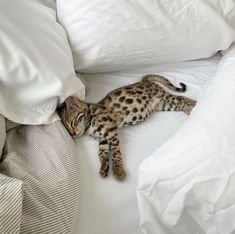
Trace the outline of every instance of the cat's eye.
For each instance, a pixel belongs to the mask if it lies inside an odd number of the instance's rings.
[[[78,123],[82,121],[82,119],[84,116],[84,114],[82,113],[80,114],[75,118],[72,120],[72,127],[77,127]]]
[[[80,114],[77,118],[77,121],[80,122],[84,116],[84,114]]]
[[[84,116],[80,116],[78,120],[79,121],[81,121],[83,117]]]

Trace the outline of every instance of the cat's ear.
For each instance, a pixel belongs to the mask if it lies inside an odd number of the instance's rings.
[[[74,110],[76,109],[80,106],[82,102],[77,98],[72,96],[68,97],[65,101],[65,102],[67,109]]]

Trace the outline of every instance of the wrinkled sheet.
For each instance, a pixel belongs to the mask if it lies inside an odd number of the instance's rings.
[[[235,47],[231,47],[225,54],[218,66],[216,75],[212,78],[210,86],[200,99],[197,105],[189,119],[180,129],[175,135],[164,144],[142,163],[139,169],[137,194],[140,217],[140,224],[142,233],[149,234],[199,234],[228,234],[235,233],[235,224],[234,220],[235,214],[235,135],[234,127],[235,117],[234,99],[235,101]]]
[[[39,126],[25,126],[10,123],[0,116],[0,150],[4,145],[0,166],[0,233],[12,234],[19,233],[26,234],[65,233],[71,233],[74,221],[74,218],[77,214],[78,210],[80,182],[78,157],[74,142],[60,121],[54,123],[49,125]]]
[[[98,142],[90,137],[86,136],[75,138],[77,148],[80,162],[80,175],[81,181],[80,206],[79,215],[75,226],[74,233],[79,234],[140,234],[139,221],[139,217],[136,194],[136,190],[138,174],[138,168],[142,161],[149,156],[168,139],[177,132],[180,126],[186,122],[189,118],[182,112],[154,112],[149,119],[138,125],[119,129],[120,144],[127,176],[126,180],[122,184],[113,177],[111,168],[107,178],[101,178],[99,175],[99,168],[100,164],[98,154]],[[151,73],[157,73],[166,76],[176,85],[183,81],[187,86],[187,90],[183,95],[197,99],[206,88],[216,71],[217,65],[222,56],[216,56],[208,59],[171,64],[158,65],[126,71],[95,74],[84,74],[84,79],[87,90],[87,102],[96,102],[102,98],[110,91],[121,86],[137,82],[141,79],[142,76]]]

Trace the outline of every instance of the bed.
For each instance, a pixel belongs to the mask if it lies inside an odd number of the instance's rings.
[[[81,0],[32,0],[0,0],[0,95],[0,148],[1,152],[0,175],[0,233],[24,233],[121,234],[200,234],[235,234],[234,209],[235,134],[233,128],[235,113],[233,106],[235,94],[235,29],[235,4],[233,0],[219,1],[168,0],[134,1],[96,0],[92,2]],[[159,74],[165,76],[176,86],[181,82],[186,83],[187,89],[183,95],[197,100],[197,104],[189,117],[180,112],[156,112],[145,122],[135,126],[120,129],[120,140],[127,176],[123,182],[116,181],[111,172],[106,179],[99,176],[98,142],[87,136],[76,138],[71,137],[62,124],[55,109],[69,96],[76,96],[89,102],[97,102],[110,91],[118,87],[139,81],[145,74]]]
[[[138,182],[138,169],[141,163],[156,151],[163,144],[170,138],[188,121],[188,117],[183,113],[176,112],[172,113],[161,112],[155,113],[146,121],[140,125],[124,128],[119,131],[120,135],[121,147],[127,172],[127,178],[123,183],[117,182],[110,172],[108,178],[102,179],[99,176],[99,168],[98,145],[97,141],[87,136],[80,137],[75,140],[80,162],[80,213],[75,228],[75,233],[85,233],[83,234],[95,233],[99,234],[106,233],[118,234],[122,233],[137,234],[141,233],[139,226],[139,217],[136,193],[136,189]],[[175,64],[155,66],[123,72],[114,72],[95,74],[86,74],[85,76],[87,91],[87,101],[91,102],[95,102],[101,99],[104,94],[118,87],[135,82],[139,81],[144,74],[155,72],[171,78],[170,80],[176,84],[181,80],[187,85],[188,90],[185,94],[186,96],[197,99],[207,87],[216,71],[217,64],[221,57],[219,54],[212,58]]]

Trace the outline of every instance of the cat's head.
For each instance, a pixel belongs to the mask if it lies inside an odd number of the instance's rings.
[[[88,123],[88,116],[89,108],[87,103],[83,102],[77,98],[75,97],[68,97],[62,105],[58,108],[58,112],[60,116],[62,122],[66,128],[72,136],[78,136],[82,135],[85,131]]]

